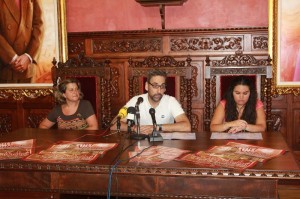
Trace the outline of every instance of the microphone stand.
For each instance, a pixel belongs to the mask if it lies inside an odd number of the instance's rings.
[[[160,131],[158,131],[156,130],[156,126],[157,125],[153,124],[153,131],[151,136],[149,136],[149,142],[161,142],[163,141],[163,137],[161,136]]]
[[[140,132],[140,114],[139,107],[137,104],[135,107],[136,111],[136,115],[135,113],[137,124],[137,131],[136,133],[131,135],[130,138],[136,140],[143,140],[148,137],[146,136],[148,135],[142,134]]]

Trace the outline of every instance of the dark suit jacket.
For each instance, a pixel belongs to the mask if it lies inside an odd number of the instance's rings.
[[[28,70],[23,73],[19,73],[12,70],[9,64],[15,54],[21,55],[27,53],[32,57],[35,63],[42,42],[44,29],[43,28],[43,21],[41,4],[41,0],[21,0],[21,12],[15,4],[14,0],[0,0],[0,79],[5,80],[13,80],[29,78],[33,76],[34,69],[35,65],[31,64],[28,69]]]

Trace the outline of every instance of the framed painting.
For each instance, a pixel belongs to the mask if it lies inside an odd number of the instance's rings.
[[[300,15],[300,0],[269,0],[269,53],[273,60],[273,90],[275,94],[287,94],[291,93],[295,95],[300,94],[300,25],[299,21]]]
[[[1,90],[9,88],[31,88],[35,88],[52,87],[53,84],[51,76],[51,69],[53,65],[52,63],[54,56],[57,61],[65,62],[67,59],[67,52],[66,19],[65,0],[40,0],[36,1],[22,0],[18,7],[22,9],[22,13],[26,9],[30,7],[33,14],[32,21],[32,31],[31,38],[33,34],[35,40],[40,40],[38,51],[33,59],[36,63],[34,67],[33,74],[30,83],[15,83],[11,82],[5,83],[0,83]],[[15,9],[15,1],[7,0],[2,1],[6,4],[6,8],[11,10]],[[40,32],[41,37],[38,39],[34,32]],[[37,24],[38,23],[42,24],[41,28],[36,28]],[[41,13],[41,16],[38,20],[39,14],[36,13]],[[25,11],[29,13],[29,9]],[[22,18],[20,23],[24,20]],[[31,47],[34,45],[27,45]],[[24,14],[21,15],[24,17]]]

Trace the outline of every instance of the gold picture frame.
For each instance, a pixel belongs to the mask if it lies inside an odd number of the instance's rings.
[[[284,94],[290,94],[299,95],[300,91],[300,64],[298,68],[298,61],[300,62],[300,36],[295,34],[297,29],[299,33],[300,28],[296,24],[299,19],[296,14],[300,8],[300,4],[299,0],[269,0],[269,53],[272,58],[273,62],[273,93],[281,95]]]
[[[53,83],[52,81],[51,74],[52,61],[55,56],[57,61],[65,62],[67,59],[67,42],[66,19],[66,9],[65,0],[41,0],[41,5],[43,13],[44,29],[44,38],[41,47],[41,52],[38,59],[38,64],[41,63],[40,66],[36,67],[36,76],[33,82],[24,84],[22,83],[13,83],[15,84],[7,83],[0,83],[0,89],[13,88],[30,88],[34,87],[35,89],[43,87],[52,87]]]

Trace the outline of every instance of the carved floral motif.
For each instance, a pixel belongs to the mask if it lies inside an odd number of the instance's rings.
[[[162,46],[162,42],[161,38],[151,38],[149,39],[137,39],[117,40],[93,40],[93,49],[94,53],[108,53],[127,52],[156,52],[161,51]]]
[[[235,50],[242,49],[243,47],[243,37],[237,36],[233,36],[235,37],[189,37],[191,38],[183,37],[175,37],[170,39],[170,45],[171,51],[176,51],[174,52],[181,51],[206,51],[227,50]]]

